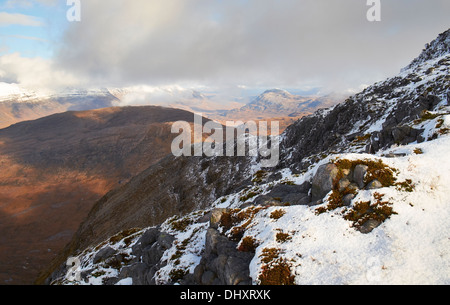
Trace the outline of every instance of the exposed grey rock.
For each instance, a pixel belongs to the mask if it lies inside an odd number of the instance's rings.
[[[155,228],[151,228],[144,233],[138,241],[137,243],[143,248],[145,248],[150,245],[157,241],[160,234],[159,230]]]
[[[378,180],[374,180],[370,182],[366,187],[367,190],[371,190],[378,189],[382,188],[383,186]]]
[[[402,153],[390,153],[383,155],[383,157],[390,158],[397,158],[404,157],[408,154]]]
[[[364,234],[368,234],[372,232],[373,230],[381,225],[381,222],[377,220],[371,219],[367,221],[359,228],[359,231]]]
[[[155,265],[159,263],[165,250],[160,244],[156,243],[142,250],[142,262],[150,266]]]
[[[82,272],[81,272],[80,276],[81,274],[81,279],[85,281],[87,280],[87,277],[96,269],[88,269],[90,270],[86,270]]]
[[[110,247],[107,247],[102,249],[94,256],[93,263],[96,264],[97,264],[110,258],[116,254],[117,252],[117,251]]]
[[[350,206],[352,201],[356,196],[353,194],[348,194],[344,196],[342,201],[345,207],[346,206]]]
[[[248,253],[237,252],[236,254],[228,257],[226,263],[224,270],[223,278],[226,285],[248,285],[252,283],[249,277],[249,263],[253,256],[252,254]]]
[[[339,171],[336,165],[332,164],[327,164],[320,166],[312,181],[312,202],[319,200],[323,198],[331,191],[333,187],[333,183],[337,176]]]
[[[351,182],[348,178],[344,178],[339,181],[339,191],[341,192],[346,189],[346,188],[350,186]]]
[[[151,266],[147,273],[146,278],[147,283],[150,285],[156,285],[156,283],[154,277],[157,271],[158,271],[158,267],[156,266]]]
[[[254,202],[255,205],[278,206],[283,206],[289,203],[291,205],[306,205],[310,203],[311,199],[308,194],[311,188],[311,183],[307,182],[301,185],[297,185],[279,184],[273,187],[271,191],[267,195],[263,195],[256,198]]]
[[[135,263],[135,264],[122,268],[119,277],[120,279],[131,278],[133,279],[133,285],[148,285],[147,276],[149,270],[149,266],[147,264],[143,263]]]
[[[211,216],[212,216],[211,212],[209,212],[205,214],[197,220],[197,223],[209,223],[211,220]]]
[[[321,200],[314,201],[309,204],[310,207],[317,206],[317,205],[321,205],[324,201],[323,199],[319,199]]]
[[[128,265],[121,268],[117,281],[131,277],[133,280],[133,285],[155,285],[154,274],[165,265],[161,263],[161,258],[166,250],[171,247],[174,240],[174,237],[166,233],[161,233],[157,228],[152,228],[145,232],[132,248],[132,254],[138,257],[128,262]],[[116,260],[115,266],[120,266],[123,262],[125,258],[123,254],[119,254],[106,261],[111,263],[112,258]]]
[[[272,174],[267,178],[267,182],[271,182],[276,181],[282,179],[282,174],[278,172]]]
[[[166,250],[173,246],[172,245],[175,239],[174,237],[168,234],[163,232],[158,236],[157,243],[165,250]]]
[[[200,264],[194,269],[193,278],[194,283],[202,283],[202,278],[205,271],[205,266],[202,264]]]
[[[275,197],[283,197],[286,195],[294,193],[308,193],[308,192],[311,187],[310,183],[307,182],[301,185],[297,185],[279,184],[273,187],[268,196]]]
[[[142,254],[142,250],[155,243],[157,240],[160,234],[159,230],[155,228],[150,228],[152,229],[147,230],[140,238],[132,247],[132,251],[133,255],[140,257]]]
[[[221,235],[217,230],[211,228],[207,230],[206,239],[205,251],[202,256],[201,263],[195,268],[193,279],[197,280],[197,284],[206,285],[228,285],[251,284],[251,279],[249,276],[249,266],[250,262],[253,257],[253,253],[248,253],[240,252],[236,249],[237,243],[230,241],[226,237]]]
[[[260,195],[253,201],[252,205],[259,206],[279,206],[283,205],[282,202],[283,199],[281,198],[275,198],[271,196],[267,195]]]
[[[226,239],[225,237],[221,236],[219,232],[217,230],[210,228],[207,232],[206,236],[205,247],[205,254],[208,255],[213,254],[217,254],[217,244],[218,244],[220,240],[222,240]]]
[[[120,281],[119,278],[115,277],[111,277],[113,278],[106,278],[104,279],[102,284],[106,286],[111,286],[115,285]]]
[[[211,212],[210,221],[210,226],[217,229],[218,228],[223,214],[226,210],[227,209],[215,209]]]
[[[355,170],[354,168],[353,181],[357,184],[360,189],[364,188],[365,184],[364,180],[368,169],[368,166],[358,164],[360,165],[356,165]]]
[[[357,191],[355,192],[359,191],[359,189],[358,185],[354,182],[353,182],[346,188],[353,191]]]
[[[212,285],[214,281],[217,277],[217,275],[213,272],[209,270],[205,272],[204,272],[201,278],[201,283],[204,285]]]
[[[311,196],[310,196],[306,193],[291,193],[293,194],[289,194],[282,198],[282,202],[285,204],[290,204],[291,206],[298,205],[308,205],[311,201]]]

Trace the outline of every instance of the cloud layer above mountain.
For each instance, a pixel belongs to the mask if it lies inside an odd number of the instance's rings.
[[[90,0],[81,2],[81,22],[70,23],[61,40],[55,43],[55,54],[51,67],[79,80],[78,85],[115,86],[128,86],[143,84],[158,86],[176,84],[184,86],[196,85],[234,87],[241,85],[252,87],[272,87],[295,88],[324,87],[333,89],[356,88],[363,84],[368,84],[394,74],[418,55],[423,46],[449,27],[450,1],[444,0],[412,1],[408,0],[382,1],[382,21],[370,23],[365,17],[369,6],[361,0],[193,0],[132,0]]]

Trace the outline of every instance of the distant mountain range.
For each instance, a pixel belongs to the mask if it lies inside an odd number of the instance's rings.
[[[224,124],[228,121],[243,121],[241,122],[266,120],[269,121],[279,121],[281,133],[287,127],[302,117],[309,115],[320,109],[328,108],[337,104],[345,100],[347,96],[340,94],[332,94],[324,96],[306,96],[294,95],[285,90],[276,89],[266,91],[252,100],[250,103],[240,108],[227,111],[223,111],[219,113],[205,114],[210,118]]]
[[[329,108],[338,102],[338,96],[312,97],[305,97],[291,94],[287,91],[279,89],[274,89],[266,91],[251,102],[242,108],[229,111],[224,116],[231,118],[235,117],[238,118],[252,117],[258,119],[262,119],[285,116],[290,117],[298,117],[306,114],[310,114],[321,108]]]
[[[335,94],[324,96],[305,96],[294,95],[284,90],[278,89],[269,90],[252,99],[250,103],[241,107],[227,110],[225,106],[213,100],[206,94],[193,90],[191,97],[181,96],[177,93],[170,93],[161,101],[156,97],[146,101],[141,95],[146,95],[135,88],[107,88],[96,90],[79,90],[73,89],[56,93],[38,93],[21,88],[15,85],[0,84],[0,129],[22,121],[33,120],[53,114],[68,111],[83,111],[118,106],[149,105],[156,103],[160,106],[165,106],[202,114],[213,120],[224,123],[228,120],[238,121],[261,120],[277,120],[281,122],[282,130],[290,124],[303,116],[308,115],[321,108],[327,108],[345,100],[346,96]],[[230,105],[239,105],[237,102]]]
[[[102,108],[116,106],[119,100],[116,96],[107,89],[97,90],[71,90],[67,92],[61,93],[44,94],[26,90],[16,86],[3,84],[0,88],[0,128],[4,128],[16,123],[24,121],[32,120],[58,113],[68,111],[101,109]]]

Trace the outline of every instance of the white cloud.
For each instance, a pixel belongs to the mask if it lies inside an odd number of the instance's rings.
[[[25,26],[32,26],[34,27],[39,26],[43,26],[43,22],[38,18],[34,16],[31,16],[18,13],[14,13],[0,12],[0,26],[18,25]]]
[[[49,41],[38,37],[29,36],[19,35],[2,35],[3,37],[7,37],[21,39],[29,40],[34,41],[42,42],[46,43]]]
[[[8,0],[1,6],[8,9],[15,8],[29,8],[33,7],[36,3],[42,4],[48,6],[55,6],[58,2],[58,0]]]
[[[52,60],[37,57],[35,58],[29,58],[23,57],[18,53],[14,53],[0,56],[0,82],[6,82],[19,85],[27,89],[36,90],[58,90],[65,87],[80,86],[84,86],[87,84],[81,82],[78,78],[70,73],[55,66]]]

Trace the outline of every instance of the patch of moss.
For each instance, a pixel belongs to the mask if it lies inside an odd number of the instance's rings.
[[[246,194],[245,195],[240,197],[240,201],[243,202],[245,202],[257,196],[259,193],[254,192],[250,192]]]
[[[450,133],[450,129],[448,128],[440,128],[442,129],[438,129],[440,130],[438,131],[440,135],[445,135]]]
[[[285,233],[281,231],[276,234],[276,241],[279,243],[284,243],[291,240],[292,238],[292,237],[289,233]]]
[[[266,209],[266,207],[253,207],[255,206],[244,209],[232,209],[227,211],[223,213],[219,225],[227,231],[230,231],[229,238],[234,241],[240,241],[245,232],[258,212],[262,210]]]
[[[261,193],[261,189],[257,187],[255,187],[248,191],[247,193],[240,197],[240,201],[243,202],[245,202],[255,197]]]
[[[237,224],[239,220],[237,216],[237,214],[242,210],[240,209],[231,209],[226,211],[225,211],[222,215],[220,219],[219,226],[223,227],[225,230],[229,230],[232,227]]]
[[[336,182],[337,184],[343,175],[343,170],[354,170],[357,165],[364,165],[368,167],[367,173],[365,177],[365,182],[366,184],[374,180],[377,180],[385,187],[393,186],[396,180],[395,174],[399,171],[384,164],[382,160],[372,161],[374,160],[355,160],[339,159],[333,162],[339,169],[340,173]]]
[[[286,211],[279,209],[274,211],[270,214],[270,218],[274,220],[277,220],[284,216],[286,213]]]
[[[262,267],[262,271],[258,278],[260,285],[295,285],[295,276],[293,276],[288,263],[284,258],[280,258],[281,251],[279,249],[275,249],[264,249],[261,256],[261,260],[264,264]]]
[[[436,127],[436,129],[439,129],[443,127],[444,123],[444,118],[443,120],[442,118],[438,120]]]
[[[185,232],[188,226],[189,226],[193,223],[192,219],[188,218],[189,217],[185,217],[180,219],[176,218],[172,221],[169,223],[171,227],[172,230],[180,232]]]
[[[252,182],[255,183],[260,183],[266,178],[268,173],[266,171],[262,170],[259,171],[254,174]]]
[[[281,250],[276,248],[266,248],[262,250],[262,254],[260,256],[262,262],[266,264],[268,264],[273,261],[279,258],[280,254],[281,254]]]
[[[133,235],[138,232],[140,231],[140,229],[134,228],[132,229],[125,230],[115,235],[109,239],[109,243],[113,245],[125,239],[127,239],[127,243],[131,243]],[[127,246],[130,244],[126,244]]]
[[[173,265],[179,265],[180,263],[180,259],[184,254],[194,236],[197,234],[200,229],[201,228],[198,228],[194,230],[193,231],[189,237],[184,240],[180,243],[175,242],[176,246],[176,252],[171,256],[170,261],[174,262],[173,263]]]
[[[98,271],[94,273],[90,274],[94,277],[97,278],[102,276],[106,274],[106,272],[102,270],[103,271]]]
[[[177,261],[183,255],[185,250],[186,250],[188,243],[189,245],[190,239],[189,237],[188,239],[186,239],[181,243],[176,246],[176,250],[175,254],[173,254],[170,260],[175,261]]]
[[[443,114],[432,114],[431,112],[427,111],[423,111],[420,118],[414,121],[414,122],[416,125],[426,121],[432,120],[442,115]]]
[[[328,199],[328,203],[326,207],[320,207],[316,209],[316,214],[319,215],[336,209],[344,206],[343,198],[350,194],[357,195],[358,191],[354,188],[348,187],[341,189],[339,183],[341,179],[345,176],[344,171],[353,171],[357,165],[364,165],[368,167],[364,182],[366,184],[372,181],[377,180],[381,183],[383,187],[387,187],[394,186],[397,179],[394,174],[399,172],[395,169],[388,166],[382,162],[382,160],[375,161],[371,160],[358,160],[338,159],[331,162],[336,165],[338,169],[338,173],[336,177],[333,181],[333,185],[331,194]]]
[[[398,191],[413,192],[415,188],[415,186],[412,181],[413,180],[408,179],[403,182],[396,183],[395,185]]]
[[[376,202],[359,202],[354,205],[352,209],[351,209],[344,215],[344,219],[353,222],[353,226],[358,229],[362,227],[367,221],[371,220],[375,220],[381,223],[385,222],[388,219],[393,215],[397,214],[393,209],[391,203],[387,201],[383,201],[384,195],[377,192],[373,195]]]
[[[171,278],[172,283],[176,283],[183,279],[188,273],[189,273],[187,269],[173,269],[169,274],[170,280]]]
[[[357,143],[364,142],[365,142],[370,139],[371,135],[372,134],[367,134],[363,136],[357,136],[353,142]]]
[[[418,148],[417,148],[413,150],[414,154],[419,155],[420,155],[424,153],[422,149]]]
[[[291,186],[296,185],[293,181],[287,180],[285,180],[280,183],[283,185],[290,185]]]
[[[238,251],[254,253],[259,244],[256,240],[256,239],[250,236],[246,236],[248,237],[243,238],[238,248]]]
[[[343,190],[342,191],[337,187],[338,188],[333,188],[332,192],[328,199],[328,203],[326,207],[320,207],[316,210],[316,214],[319,215],[329,211],[332,211],[339,208],[344,206],[344,204],[343,200],[345,196],[349,194],[353,194],[356,195],[357,191],[356,190],[349,187],[347,187]]]

